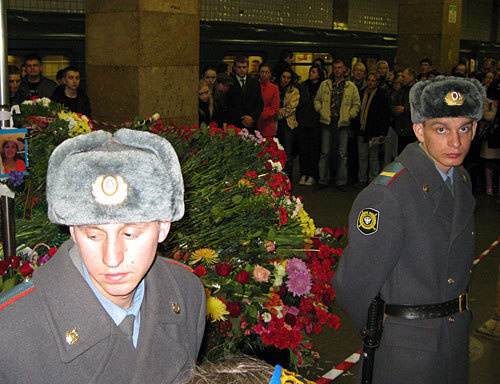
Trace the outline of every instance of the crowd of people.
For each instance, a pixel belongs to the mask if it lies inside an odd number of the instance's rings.
[[[33,99],[46,97],[63,105],[73,112],[83,114],[90,117],[91,113],[90,101],[87,95],[80,87],[80,70],[74,66],[69,66],[59,71],[56,77],[57,83],[42,74],[43,67],[41,57],[36,54],[31,54],[25,57],[24,64],[19,68],[14,65],[8,65],[8,77],[10,106],[20,104],[24,101]]]
[[[487,59],[479,70],[468,73],[466,64],[459,63],[446,73],[440,73],[433,68],[431,59],[423,58],[419,64],[419,69],[392,67],[386,59],[378,61],[375,68],[368,68],[359,60],[350,69],[340,58],[333,61],[330,75],[324,60],[320,58],[314,59],[307,79],[300,79],[292,69],[293,51],[283,50],[278,63],[272,67],[266,63],[260,64],[257,73],[251,72],[248,58],[244,56],[235,57],[232,70],[224,62],[217,66],[204,66],[199,91],[199,124],[215,122],[220,126],[226,124],[248,129],[251,134],[258,130],[265,137],[277,137],[287,154],[288,159],[284,170],[293,183],[293,159],[298,156],[300,169],[298,183],[320,189],[327,188],[332,181],[339,191],[346,191],[348,183],[359,189],[363,188],[410,143],[416,141],[410,111],[410,90],[417,82],[434,78],[438,76],[473,77],[481,81],[488,93],[488,98],[478,134],[465,164],[471,174],[475,187],[484,183],[487,195],[494,195],[496,184],[494,174],[499,168],[500,157],[498,125],[496,114],[498,102],[500,72],[495,70],[495,59]]]

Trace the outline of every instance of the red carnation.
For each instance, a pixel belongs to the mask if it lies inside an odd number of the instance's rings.
[[[13,267],[11,268],[18,268],[20,264],[20,257],[16,256],[12,256],[8,258],[8,260],[9,264]]]
[[[215,270],[218,275],[222,277],[226,277],[227,276],[231,273],[232,269],[232,266],[226,263],[220,263],[215,266]]]
[[[258,174],[254,171],[250,171],[246,172],[245,178],[250,179],[256,179],[258,178]]]
[[[245,270],[241,270],[238,274],[236,279],[239,283],[244,284],[248,283],[250,281],[251,277],[251,275],[246,271]]]
[[[239,317],[241,313],[242,307],[240,303],[238,302],[230,302],[228,303],[227,303],[226,307],[229,312],[230,317],[235,318]]]
[[[55,248],[50,248],[48,253],[50,257],[54,256],[54,255],[58,250],[58,248],[53,247]]]
[[[22,265],[19,269],[19,272],[24,276],[31,274],[33,271],[32,267],[30,266],[28,261],[24,261]]]
[[[199,277],[200,277],[204,276],[207,272],[206,268],[200,265],[199,265],[192,271]]]
[[[0,275],[4,275],[6,272],[9,266],[9,262],[6,260],[0,260]]]

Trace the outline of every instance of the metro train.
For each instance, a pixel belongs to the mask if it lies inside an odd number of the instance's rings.
[[[287,48],[295,52],[293,67],[298,74],[306,73],[315,57],[321,57],[330,65],[334,58],[342,58],[346,64],[361,60],[371,68],[381,58],[393,63],[397,47],[397,35],[393,34],[372,33],[338,30],[330,30],[273,26],[256,26],[234,23],[200,21],[200,68],[206,65],[215,65],[223,61],[230,64],[235,56],[243,54],[250,57],[251,69],[261,62],[267,62],[272,65],[277,62],[280,51]],[[36,50],[44,60],[45,72],[48,77],[54,76],[57,68],[62,68],[70,64],[81,67],[83,81],[85,77],[85,14],[37,13],[8,10],[7,18],[9,62],[20,64],[24,56]],[[487,57],[499,58],[500,54],[500,44],[479,41],[461,40],[460,47],[460,56],[466,59],[471,68],[476,67]],[[47,73],[47,61],[53,64],[52,73]]]

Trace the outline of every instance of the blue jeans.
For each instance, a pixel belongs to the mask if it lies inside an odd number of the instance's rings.
[[[336,127],[337,122],[335,120],[331,125],[321,125],[322,141],[321,153],[319,163],[319,184],[328,185],[330,181],[330,162],[331,156],[334,151],[335,145],[337,142],[337,158],[336,181],[336,186],[346,185],[348,180],[347,173],[347,166],[348,152],[347,148],[349,127]]]
[[[369,143],[365,141],[363,136],[357,136],[358,147],[359,169],[358,175],[358,179],[360,183],[367,182],[367,174],[370,182],[378,176],[380,164],[379,163],[379,145],[374,145],[371,147],[369,147]]]

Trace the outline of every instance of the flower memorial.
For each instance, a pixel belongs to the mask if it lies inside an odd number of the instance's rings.
[[[337,329],[340,321],[331,311],[335,295],[331,283],[338,258],[346,241],[346,230],[338,228],[318,230],[305,210],[301,198],[290,195],[290,182],[282,170],[287,158],[278,141],[231,126],[224,130],[214,125],[198,127],[165,125],[157,114],[145,120],[138,119],[124,123],[122,127],[153,132],[169,140],[179,156],[184,179],[186,213],[182,220],[173,224],[168,238],[159,248],[160,255],[178,260],[191,267],[204,284],[207,296],[207,315],[206,340],[201,354],[206,358],[214,360],[235,352],[255,353],[268,348],[289,351],[290,367],[310,366],[320,356],[315,352],[311,336],[320,333],[324,326]],[[43,242],[57,248],[69,235],[66,230],[50,223],[46,216],[45,189],[45,174],[48,160],[53,149],[65,139],[97,128],[85,117],[66,112],[49,102],[21,105],[22,114],[17,118],[17,126],[28,127],[29,135],[31,173],[16,191],[16,242],[31,245]],[[22,280],[23,272],[12,273],[20,266],[15,262],[8,265],[4,262],[3,278]],[[23,262],[33,270],[47,260],[36,256],[25,257]]]

